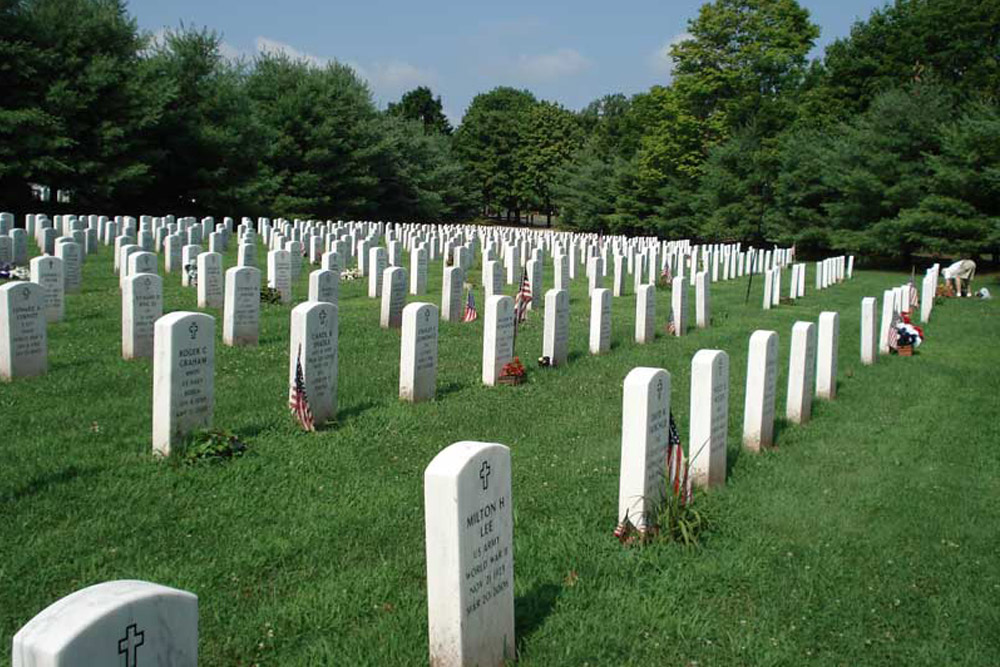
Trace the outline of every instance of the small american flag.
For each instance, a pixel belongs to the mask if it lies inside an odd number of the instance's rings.
[[[898,313],[894,312],[889,325],[888,340],[888,345],[890,349],[896,349],[897,347],[899,334],[898,330],[901,320]]]
[[[465,322],[474,322],[478,317],[478,313],[476,309],[473,292],[470,288],[468,294],[466,307],[462,321]]]
[[[622,520],[616,527],[613,533],[614,537],[623,543],[628,542],[631,536],[637,530],[629,518],[627,511],[625,516]]]
[[[909,285],[909,300],[911,308],[919,306],[919,299],[918,292],[916,288],[912,282]]]
[[[315,431],[315,426],[314,421],[308,401],[305,386],[304,374],[301,361],[301,343],[297,352],[295,379],[291,389],[291,395],[289,401],[289,407],[293,415],[301,425],[305,431]]]
[[[672,273],[670,267],[669,260],[661,273],[661,278],[668,284],[672,282]]]
[[[515,322],[524,322],[527,317],[527,306],[532,300],[532,291],[526,268],[522,274],[522,280],[520,284],[519,290],[515,298]]]
[[[668,320],[666,326],[666,333],[669,335],[676,335],[676,327],[674,322],[672,309],[668,311]]]
[[[668,470],[668,485],[675,498],[679,500],[681,506],[690,503],[692,494],[691,483],[684,459],[682,443],[676,423],[671,412],[670,417],[667,464]]]

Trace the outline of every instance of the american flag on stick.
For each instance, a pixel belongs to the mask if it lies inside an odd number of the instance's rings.
[[[289,407],[293,415],[305,431],[315,431],[315,426],[313,416],[309,405],[305,387],[305,383],[304,374],[301,361],[301,345],[300,343],[297,355],[295,377],[294,382],[291,388],[291,393],[289,401]]]
[[[898,312],[893,312],[893,315],[889,325],[888,340],[888,345],[890,349],[896,349],[898,344],[898,339],[899,335],[898,328],[901,322]]]
[[[465,322],[474,322],[478,317],[478,313],[475,304],[473,293],[473,291],[469,288],[466,306],[462,321]]]
[[[681,505],[685,505],[689,503],[692,497],[691,482],[684,459],[682,443],[676,423],[671,412],[670,417],[667,464],[668,470],[668,485],[675,498],[677,498]]]
[[[661,274],[661,278],[667,282],[668,284],[672,282],[672,272],[671,272],[669,260],[668,260]]]
[[[527,310],[528,304],[532,302],[532,291],[526,268],[522,273],[522,280],[517,294],[515,298],[515,322],[524,322],[527,317]]]
[[[676,326],[674,321],[672,308],[668,312],[668,320],[666,326],[666,333],[669,335],[676,335]]]
[[[918,292],[914,284],[911,281],[909,284],[909,301],[911,308],[919,307],[919,299]]]

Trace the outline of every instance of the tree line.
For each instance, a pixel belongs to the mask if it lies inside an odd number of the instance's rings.
[[[840,250],[900,257],[918,253],[996,254],[1000,239],[1000,0],[895,0],[854,25],[849,35],[828,45],[821,59],[808,60],[820,31],[796,0],[713,0],[688,25],[689,38],[671,46],[672,79],[636,95],[607,94],[576,113],[524,90],[502,87],[475,96],[456,129],[443,114],[441,99],[422,86],[380,111],[366,83],[348,66],[335,62],[319,66],[271,52],[236,61],[223,57],[217,32],[182,26],[155,39],[139,30],[122,0],[0,0],[0,200],[5,208],[31,208],[31,183],[72,192],[73,210],[112,206],[118,210],[445,221],[485,216],[518,221],[530,214],[572,230],[791,244],[808,251]]]

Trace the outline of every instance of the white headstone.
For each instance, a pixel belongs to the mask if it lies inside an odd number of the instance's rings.
[[[126,278],[122,294],[122,358],[126,360],[138,358],[152,358],[154,353],[154,328],[156,321],[163,315],[163,296],[162,279],[153,273],[134,272]]]
[[[728,355],[722,350],[699,350],[692,359],[690,402],[690,431],[689,454],[693,485],[705,488],[723,485],[726,478],[728,418],[729,372]]]
[[[513,356],[514,308],[513,300],[510,296],[497,295],[486,299],[485,307],[482,364],[482,380],[484,384],[494,386],[504,366],[512,360]]]
[[[335,418],[337,410],[338,366],[338,307],[330,303],[306,301],[291,310],[291,327],[289,361],[289,391],[291,396],[296,385],[297,366],[301,364],[306,395],[315,424],[320,425]]]
[[[608,289],[598,288],[594,292],[591,298],[589,344],[590,354],[601,354],[610,351],[611,333],[611,295]]]
[[[380,298],[382,294],[384,272],[388,266],[386,249],[382,247],[375,247],[368,250],[368,294],[369,298]]]
[[[287,250],[272,250],[268,252],[268,286],[277,291],[280,295],[282,303],[289,303],[292,299],[292,280],[291,257]]]
[[[309,276],[309,284],[308,301],[320,301],[330,303],[337,305],[339,300],[339,273],[332,270],[320,269],[311,272]]]
[[[710,291],[710,283],[706,271],[697,273],[695,290],[696,294],[696,326],[701,329],[708,328],[711,320]]]
[[[569,295],[567,290],[553,290],[548,291],[545,296],[545,304],[543,342],[543,355],[549,358],[550,365],[554,367],[566,364],[568,350],[569,318]]]
[[[381,328],[400,328],[402,324],[402,315],[406,300],[407,285],[406,280],[406,270],[401,267],[388,267],[383,273],[381,300],[380,321]]]
[[[789,421],[796,424],[805,424],[810,420],[816,362],[816,328],[813,323],[800,321],[793,325],[790,355],[786,409],[786,416]]]
[[[459,267],[445,267],[443,276],[442,291],[442,301],[441,318],[446,321],[453,322],[460,322],[464,313],[463,307],[464,303],[462,299],[463,273]]]
[[[180,311],[167,314],[156,321],[154,328],[153,405],[153,452],[167,457],[173,448],[181,444],[185,436],[197,429],[211,426],[214,412],[214,371],[215,321],[213,317],[199,313]]]
[[[216,252],[208,252],[199,254],[196,261],[198,271],[197,292],[198,308],[222,308],[224,304],[224,284],[222,268],[222,256]]]
[[[261,271],[253,266],[238,266],[226,270],[224,309],[223,342],[228,346],[257,345],[259,338]]]
[[[763,330],[753,332],[749,343],[743,428],[743,445],[751,451],[758,451],[772,446],[775,414],[778,346],[778,336],[776,332]]]
[[[671,377],[664,369],[638,367],[629,372],[624,381],[618,515],[619,525],[628,522],[642,533],[655,526],[654,512],[664,495],[666,484],[664,477],[668,444],[670,408]]]
[[[636,288],[635,325],[635,342],[642,344],[653,342],[655,335],[656,293],[654,285],[641,284]]]
[[[412,251],[411,255],[410,278],[410,295],[421,295],[426,293],[427,289],[428,263],[428,252],[426,248],[422,246]]]
[[[675,336],[681,336],[686,333],[687,323],[687,313],[688,309],[687,302],[687,286],[685,281],[682,276],[676,276],[672,282],[672,292],[671,296],[672,304],[672,310],[671,315],[674,326]]]
[[[64,291],[63,264],[61,259],[50,256],[40,256],[32,259],[29,264],[31,282],[38,284],[42,288],[46,322],[58,322],[63,319],[65,306]]]
[[[822,312],[819,317],[816,383],[816,397],[832,401],[836,395],[837,367],[837,359],[839,332],[839,314],[835,312]]]
[[[80,291],[82,279],[82,253],[83,249],[80,244],[73,242],[63,242],[56,245],[56,256],[63,261],[64,287],[65,293],[75,293]]]
[[[437,306],[433,304],[416,302],[408,305],[402,310],[402,330],[400,364],[399,397],[404,401],[418,402],[434,398],[436,391],[437,361],[438,353],[438,325],[439,317]],[[403,277],[402,284],[405,293],[405,270],[397,267],[386,271],[399,271]]]
[[[873,297],[866,297],[862,299],[861,310],[861,348],[860,352],[862,364],[866,365],[870,365],[874,364],[877,354],[877,347],[878,343],[876,325],[876,314],[877,300]]]
[[[476,442],[458,442],[444,449],[431,462],[424,474],[424,503],[430,664],[436,667],[496,667],[516,658],[514,626],[513,513],[509,448],[502,445]]]
[[[43,288],[34,282],[19,281],[0,285],[0,380],[7,382],[19,377],[29,377],[44,374],[47,369],[47,329]]]
[[[169,665],[173,667],[196,667],[198,659],[198,598],[193,594],[180,590],[142,581],[121,580],[97,584],[68,595],[43,610],[18,631],[13,638],[12,667],[61,667],[109,665],[136,667],[143,665]]]

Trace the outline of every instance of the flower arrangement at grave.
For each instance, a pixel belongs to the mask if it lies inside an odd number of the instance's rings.
[[[548,356],[541,356],[538,360],[538,366],[542,368],[551,367],[551,361]]]
[[[4,263],[0,263],[0,280],[21,281],[30,280],[30,272],[27,267],[19,266],[12,264]]]
[[[897,327],[897,342],[896,346],[898,353],[904,356],[909,356],[915,348],[920,346],[923,341],[923,330],[910,322],[909,314],[902,314],[902,321]]]
[[[526,379],[526,370],[519,358],[515,356],[512,361],[504,365],[499,376],[498,381],[502,384],[517,385],[523,383]]]
[[[341,271],[340,277],[342,281],[351,281],[359,279],[362,277],[359,268],[351,268]]]

